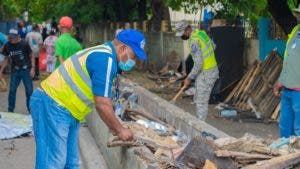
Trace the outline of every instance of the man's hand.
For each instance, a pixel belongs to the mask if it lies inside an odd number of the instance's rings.
[[[191,79],[187,77],[184,81],[184,85],[185,87],[189,87],[189,86],[191,83]]]
[[[4,73],[0,72],[0,81],[3,77],[3,74]]]
[[[35,72],[35,68],[33,66],[30,70],[30,77],[33,78],[34,78]]]
[[[116,119],[115,114],[113,108],[111,99],[109,98],[97,96],[94,96],[95,104],[96,109],[101,118],[110,129],[117,134],[120,139],[124,141],[130,141],[134,139],[132,131],[126,128],[124,128],[117,118]]]
[[[134,136],[131,130],[123,127],[122,128],[117,134],[119,138],[123,141],[130,141],[134,140]]]
[[[282,84],[278,83],[277,82],[274,86],[273,92],[275,96],[280,97],[281,93],[281,92],[283,88]]]

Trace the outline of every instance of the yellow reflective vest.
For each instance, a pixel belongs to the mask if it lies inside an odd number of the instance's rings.
[[[191,36],[189,40],[189,44],[190,44],[193,42],[198,42],[200,45],[200,49],[202,53],[203,59],[203,63],[202,70],[209,70],[214,68],[217,67],[217,63],[215,58],[213,42],[212,41],[206,33],[207,32],[197,29],[191,34]],[[195,57],[193,53],[191,51],[192,56]],[[190,46],[192,45],[188,45]]]
[[[42,81],[41,85],[44,91],[53,99],[60,105],[70,111],[74,118],[80,121],[84,120],[85,116],[93,110],[94,104],[94,96],[92,92],[91,84],[91,80],[89,76],[88,72],[86,68],[86,60],[89,54],[93,52],[102,52],[112,54],[112,50],[109,46],[104,44],[83,50],[78,52],[72,56],[68,59],[59,67],[46,79]]]

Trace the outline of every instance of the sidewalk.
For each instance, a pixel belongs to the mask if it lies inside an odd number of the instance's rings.
[[[34,165],[35,159],[35,151],[34,138],[32,137],[23,137],[25,138],[20,138],[8,140],[0,140],[0,169],[32,169]]]

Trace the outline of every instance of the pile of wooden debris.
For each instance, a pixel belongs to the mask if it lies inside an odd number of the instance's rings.
[[[252,169],[272,169],[276,168],[280,169],[288,167],[298,167],[300,163],[300,153],[299,148],[300,138],[280,139],[273,142],[257,138],[254,136],[249,134],[245,134],[242,138],[237,139],[233,138],[220,138],[213,141],[210,141],[203,138],[193,138],[176,160],[177,167],[181,169],[191,168],[196,169],[201,168],[205,168],[205,166],[209,161],[210,169],[215,169],[219,168],[226,169],[247,168]]]
[[[122,105],[123,107],[119,115],[122,124],[133,131],[136,141],[124,142],[114,135],[108,140],[107,147],[126,146],[132,146],[135,154],[149,166],[160,169],[215,169],[219,168],[226,169],[244,168],[267,169],[293,167],[300,164],[300,138],[296,137],[288,138],[283,138],[275,141],[271,140],[264,140],[248,134],[239,139],[233,138],[224,138],[208,139],[204,136],[190,139],[183,133],[177,130],[172,126],[157,118],[137,105],[135,94],[131,92],[121,94]]]
[[[282,60],[277,52],[273,51],[269,55],[265,61],[261,62],[255,62],[252,66],[242,78],[237,85],[228,96],[225,101],[225,104],[229,105],[229,107],[235,109],[239,112],[251,112],[255,114],[256,118],[260,118],[266,121],[273,120],[277,120],[280,109],[280,104],[279,106],[280,99],[273,94],[273,87],[279,76],[282,68]]]
[[[154,81],[157,85],[157,86],[150,89],[148,89],[152,92],[157,93],[172,94],[176,92],[180,89],[181,85],[181,82],[184,80],[185,76],[186,75],[177,72],[173,69],[170,66],[169,62],[167,62],[167,63],[160,71],[156,72],[149,72],[151,73],[147,75],[148,78]]]
[[[107,145],[108,147],[125,146],[133,146],[135,154],[145,161],[148,165],[163,169],[167,169],[177,168],[175,164],[175,158],[182,150],[188,142],[189,140],[185,134],[175,129],[174,127],[155,117],[137,105],[137,103],[132,103],[131,97],[135,95],[132,91],[126,93],[122,93],[119,100],[123,100],[121,104],[122,109],[119,115],[121,123],[128,128],[133,132],[136,139],[135,141],[131,141],[125,142],[121,140],[116,136],[112,135],[108,141]]]

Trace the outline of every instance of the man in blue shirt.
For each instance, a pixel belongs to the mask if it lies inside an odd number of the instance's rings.
[[[111,98],[112,82],[116,76],[118,67],[123,71],[130,71],[134,66],[137,58],[145,61],[147,57],[144,51],[145,39],[143,34],[133,29],[121,31],[114,40],[101,45],[89,48],[78,52],[70,57],[61,64],[48,78],[41,82],[40,88],[36,89],[32,95],[30,102],[30,108],[32,115],[34,132],[36,144],[36,169],[53,168],[57,169],[68,168],[76,169],[79,168],[78,139],[79,121],[84,120],[85,116],[92,111],[94,106],[102,119],[111,130],[123,141],[129,141],[133,139],[133,134],[130,129],[124,128],[115,115]]]

